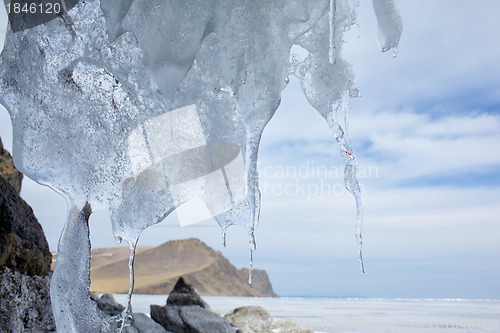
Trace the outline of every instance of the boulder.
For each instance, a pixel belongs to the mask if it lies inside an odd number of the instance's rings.
[[[289,319],[284,322],[278,324],[279,328],[278,332],[281,333],[314,333],[313,329],[309,328],[310,327],[302,326],[301,324],[294,320]]]
[[[189,333],[189,332],[179,313],[179,306],[170,306],[168,305],[164,306],[154,305],[150,305],[150,314],[152,319],[158,323],[163,327],[168,330],[177,333]]]
[[[223,317],[232,325],[239,328],[242,333],[315,333],[311,328],[304,326],[293,320],[287,320],[283,322],[276,320],[264,309],[258,306],[246,306],[237,308]]]
[[[235,309],[231,312],[225,315],[224,318],[233,326],[237,327],[244,333],[272,333],[273,325],[274,321],[273,317],[263,308],[259,306],[243,306]]]
[[[132,324],[126,327],[121,331],[124,333],[173,333],[166,330],[159,324],[150,318],[146,315],[142,313],[132,313]]]
[[[203,300],[192,286],[186,283],[182,277],[180,277],[175,285],[173,289],[170,293],[167,299],[167,304],[170,305],[186,306],[191,305],[197,305],[203,308],[207,308],[208,306]]]
[[[7,180],[7,181],[14,189],[20,195],[22,180],[24,175],[16,169],[14,165],[12,157],[8,151],[3,148],[3,143],[0,137],[0,176]]]
[[[132,313],[132,317],[131,324],[123,328],[122,333],[172,333],[167,331],[160,325],[156,322],[144,314],[140,313]],[[91,300],[95,301],[99,310],[110,316],[118,316],[125,310],[124,306],[116,302],[112,294],[104,294],[100,297],[95,293],[91,292],[90,295]]]
[[[151,318],[157,322],[167,330],[177,333],[236,333],[238,330],[230,325],[228,321],[207,309],[208,305],[204,302],[193,287],[185,282],[182,276],[177,282],[174,288],[169,295],[165,306],[151,305]]]
[[[116,302],[112,294],[104,294],[100,297],[96,294],[91,292],[90,294],[90,298],[97,303],[97,305],[98,309],[111,316],[115,316],[121,314],[125,308],[124,306]]]
[[[195,306],[181,306],[179,312],[181,318],[188,328],[190,333],[234,333],[238,331],[237,329],[230,325],[230,323],[219,315],[210,311],[194,305]]]
[[[35,216],[31,208],[17,193],[11,185],[2,177],[0,177],[0,267],[7,267],[14,271],[31,276],[37,275],[44,276],[49,274],[52,257],[42,228]]]
[[[238,329],[233,327],[229,322],[220,316],[208,310],[197,305],[180,306],[174,305],[166,305],[162,307],[157,305],[151,305],[151,318],[168,330],[177,333],[234,333],[238,332]]]

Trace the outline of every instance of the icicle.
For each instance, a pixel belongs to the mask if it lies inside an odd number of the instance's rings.
[[[335,0],[330,0],[329,21],[329,34],[330,32],[329,39],[329,63],[334,65],[335,61],[335,55],[334,36],[335,38],[334,31],[334,27],[335,11],[335,7],[336,5]]]
[[[253,250],[254,249],[250,248],[250,256],[249,273],[248,284],[250,285],[252,284],[252,280],[253,264]]]
[[[122,312],[120,320],[122,324],[120,330],[121,333],[124,328],[131,325],[132,317],[132,311],[133,313],[131,301],[134,287],[134,265],[135,255],[137,240],[134,242],[129,242],[130,253],[129,258],[129,277],[130,281],[129,290],[127,296],[127,304],[126,308]]]
[[[350,152],[350,158],[346,164],[346,169],[344,175],[344,182],[348,191],[352,193],[355,199],[356,208],[355,227],[355,233],[359,256],[360,265],[362,274],[365,274],[362,253],[362,235],[363,213],[363,209],[361,197],[361,193],[358,180],[356,175],[357,171],[357,160],[350,145],[349,129],[348,114],[350,110],[350,97],[359,97],[359,92],[356,88],[349,91],[345,91],[342,97],[342,107],[344,111],[344,128],[345,140],[347,147]]]
[[[332,105],[332,112],[327,116],[327,121],[336,139],[340,146],[342,156],[346,165],[344,171],[344,181],[346,189],[354,196],[356,205],[356,223],[355,232],[361,268],[361,271],[364,275],[364,265],[362,257],[362,232],[363,212],[359,184],[356,176],[357,168],[357,160],[349,143],[348,130],[348,112],[350,108],[350,97],[357,96],[357,91],[350,91],[347,90],[342,94],[342,98]],[[340,108],[344,111],[344,129],[338,121],[338,112]]]
[[[250,253],[249,272],[249,278],[248,283],[251,284],[252,284],[253,261],[253,253],[256,249],[256,244],[255,240],[254,229],[250,227],[248,231],[249,233],[249,247]]]
[[[89,219],[92,212],[91,206],[88,202],[84,204],[68,198],[69,208],[67,222],[62,232],[58,247],[58,257],[51,281],[51,300],[57,331],[62,332],[114,332],[117,327],[116,323],[108,322],[107,318],[98,310],[96,305],[90,298],[90,261],[91,247],[89,235]],[[85,318],[85,321],[75,321],[74,318]]]
[[[364,265],[362,257],[362,232],[363,214],[363,210],[360,190],[358,182],[356,178],[356,162],[355,158],[353,164],[346,164],[344,175],[344,180],[346,188],[350,193],[352,193],[355,199],[356,209],[356,214],[355,235],[359,254],[359,258],[361,267],[361,271],[364,275]]]
[[[127,308],[131,314],[132,310],[131,299],[133,291],[134,285],[134,263],[136,247],[137,242],[133,242],[135,243],[129,243],[130,250],[129,263],[129,277],[130,281],[129,290],[127,296]]]
[[[362,252],[362,235],[363,215],[363,211],[362,202],[361,200],[359,188],[358,187],[358,191],[352,192],[355,198],[356,204],[356,226],[355,233],[357,244],[361,269],[362,274],[364,274],[365,273]]]
[[[403,27],[402,20],[393,0],[372,0],[374,9],[378,23],[378,41],[381,51],[385,52],[393,48],[393,58],[397,52],[396,48],[397,48]]]
[[[220,229],[222,229],[223,245],[225,248],[227,244],[226,243],[227,228],[227,224],[225,225]]]
[[[393,48],[392,57],[395,58],[396,58],[398,52],[398,48],[396,47]]]

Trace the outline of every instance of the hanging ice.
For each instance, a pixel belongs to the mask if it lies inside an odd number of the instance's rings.
[[[88,297],[90,250],[88,219],[93,206],[109,210],[115,236],[128,242],[131,249],[131,266],[135,246],[141,231],[148,226],[160,222],[178,206],[194,198],[201,198],[225,232],[227,225],[238,224],[248,227],[250,251],[255,247],[253,233],[258,220],[260,205],[257,169],[257,153],[262,132],[277,108],[289,75],[298,76],[307,99],[326,120],[340,145],[345,163],[345,186],[357,199],[357,235],[361,257],[361,230],[362,212],[356,173],[356,159],[349,143],[345,122],[338,121],[339,111],[347,115],[349,98],[355,96],[350,67],[341,57],[343,32],[354,24],[356,0],[292,0],[255,2],[251,0],[226,1],[220,0],[95,0],[85,1],[67,0],[61,2],[61,12],[57,15],[28,14],[12,15],[0,66],[0,86],[1,102],[10,113],[14,131],[14,156],[17,167],[29,177],[56,190],[67,198],[69,206],[68,221],[61,235],[51,293],[58,331],[109,332],[117,330],[121,324],[116,320],[102,317]],[[391,0],[374,0],[384,50],[396,47],[401,31],[401,21]],[[310,53],[302,62],[289,55],[293,44],[302,47]]]
[[[384,52],[393,49],[393,57],[395,57],[397,53],[397,48],[402,31],[402,21],[393,1],[381,0],[373,0],[373,6],[378,22],[378,42],[382,52]]]

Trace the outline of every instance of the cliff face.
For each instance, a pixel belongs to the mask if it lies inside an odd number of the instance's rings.
[[[269,277],[266,270],[253,270],[252,275],[252,287],[267,296],[279,296],[274,293]],[[241,280],[248,283],[249,277],[249,273],[248,268],[242,268],[237,271]]]
[[[50,270],[51,255],[49,249],[42,227],[34,215],[30,206],[17,194],[15,190],[4,178],[0,177],[0,267],[7,267],[15,271],[31,276],[35,275],[44,276],[48,274]]]
[[[184,240],[170,241],[154,248],[139,248],[135,262],[135,287],[134,292],[138,294],[168,294],[176,282],[181,276],[202,295],[225,296],[277,296],[274,292],[266,272],[261,270],[254,270],[252,286],[248,285],[248,270],[244,269],[239,270],[234,266],[219,252],[212,249],[198,239],[188,239]],[[115,249],[96,249],[92,251],[91,272],[91,291],[103,293],[127,293],[129,284],[128,265],[128,249]]]
[[[48,244],[42,229],[28,204],[18,195],[21,187],[22,175],[13,168],[12,162],[5,164],[4,156],[11,157],[2,149],[0,140],[0,297],[0,332],[10,333],[19,332],[51,332],[55,331],[49,295],[51,257]]]
[[[0,176],[4,178],[14,189],[18,194],[20,194],[23,176],[23,174],[16,169],[14,165],[12,157],[8,151],[3,148],[3,143],[0,137]]]

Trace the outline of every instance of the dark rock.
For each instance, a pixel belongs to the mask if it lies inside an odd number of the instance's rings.
[[[166,329],[175,333],[234,333],[238,330],[233,327],[223,318],[207,309],[208,305],[204,302],[193,287],[185,282],[181,276],[178,280],[175,286],[169,295],[165,306],[151,305],[150,308],[151,318],[157,322]]]
[[[90,298],[97,303],[97,305],[98,309],[111,316],[115,316],[121,314],[125,308],[124,306],[116,302],[111,294],[104,294],[99,298],[97,294],[91,292],[90,297]]]
[[[173,289],[170,293],[167,299],[167,304],[170,305],[188,306],[189,305],[197,305],[203,308],[207,308],[207,305],[198,294],[194,288],[190,285],[186,283],[182,277],[180,277],[175,285]]]
[[[8,333],[29,332],[51,332],[56,330],[50,302],[50,266],[52,258],[43,230],[34,215],[32,210],[9,183],[4,178],[0,176],[0,311],[0,331]]]
[[[184,306],[168,305],[162,307],[157,305],[151,305],[151,317],[166,329],[175,333],[234,333],[238,330],[230,325],[230,323],[220,316],[212,312],[197,305]]]
[[[181,317],[179,311],[179,306],[168,306],[150,305],[150,314],[152,319],[158,323],[167,330],[177,333],[190,333],[187,327]]]
[[[182,319],[188,328],[188,332],[193,333],[234,333],[238,330],[232,326],[229,322],[220,316],[208,310],[202,308],[198,306],[179,306],[179,312]]]
[[[15,190],[19,194],[20,194],[23,176],[23,174],[16,169],[14,165],[12,157],[8,151],[3,148],[3,143],[0,137],[0,176],[7,180],[7,181]]]
[[[142,313],[132,313],[132,324],[124,328],[122,332],[125,333],[173,333],[166,330],[159,324],[144,314]]]
[[[30,276],[13,271],[5,267],[0,269],[0,332],[5,333],[35,333],[55,332],[55,324],[52,312],[50,300],[50,276]]]
[[[7,182],[4,178],[0,177],[0,267],[7,267],[12,270],[32,276],[37,275],[43,276],[49,274],[52,257],[42,228],[33,213],[31,208],[16,192]]]
[[[140,313],[132,313],[132,320],[130,325],[123,328],[122,333],[169,333],[171,332],[166,331],[163,327],[153,320],[144,314]],[[91,300],[95,301],[99,310],[110,316],[118,316],[125,310],[124,306],[116,302],[112,294],[104,294],[100,297],[95,293],[91,292],[90,295]]]

